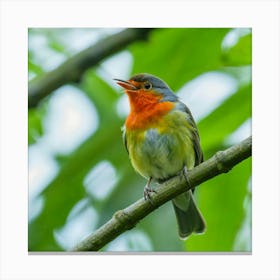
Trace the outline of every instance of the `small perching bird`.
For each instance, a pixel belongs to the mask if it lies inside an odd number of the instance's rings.
[[[124,88],[129,98],[130,106],[130,112],[126,120],[124,128],[124,142],[134,169],[140,174],[148,180],[147,184],[144,189],[144,199],[151,199],[151,192],[154,192],[150,185],[152,180],[162,182],[183,172],[188,180],[188,171],[203,161],[203,154],[200,145],[200,139],[196,125],[191,113],[187,106],[179,100],[166,83],[157,77],[149,74],[138,74],[125,81],[126,80],[115,79],[120,86]],[[202,233],[205,229],[205,222],[200,212],[195,203],[192,191],[190,190],[172,200],[177,219],[179,231],[179,236],[184,239],[188,237],[191,233]]]

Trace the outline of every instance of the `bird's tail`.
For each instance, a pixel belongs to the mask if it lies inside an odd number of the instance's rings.
[[[177,220],[179,233],[180,238],[185,239],[192,233],[204,233],[206,225],[203,217],[196,205],[191,191],[188,191],[178,196],[174,199],[172,201],[174,208]]]

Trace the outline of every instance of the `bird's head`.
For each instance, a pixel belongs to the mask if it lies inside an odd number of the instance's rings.
[[[160,102],[170,101],[172,102],[178,99],[176,95],[172,91],[166,83],[159,78],[155,76],[148,74],[137,74],[132,77],[128,80],[124,80],[116,79],[117,84],[124,88],[126,93],[129,97],[131,107],[139,106],[139,104],[152,104]]]

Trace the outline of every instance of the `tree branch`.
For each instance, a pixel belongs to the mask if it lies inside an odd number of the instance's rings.
[[[157,194],[152,195],[152,204],[142,198],[126,208],[115,213],[111,219],[75,247],[72,251],[97,251],[124,232],[132,228],[142,219],[157,208],[178,195],[188,190],[185,177],[181,175],[178,175],[160,185],[157,189]],[[194,187],[222,173],[226,173],[236,165],[247,158],[251,156],[252,150],[252,138],[250,137],[239,143],[223,151],[218,152],[212,157],[190,171],[189,172],[189,180],[192,187]]]
[[[97,64],[105,58],[119,51],[129,44],[135,41],[146,39],[152,28],[130,28],[125,30],[104,39],[75,55],[62,64],[56,69],[41,76],[29,82],[28,107],[31,108],[36,107],[39,101],[61,86],[73,82],[79,81],[83,73],[89,68]]]

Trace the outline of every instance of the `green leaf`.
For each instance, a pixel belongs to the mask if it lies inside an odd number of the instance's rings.
[[[36,142],[36,140],[42,136],[43,134],[42,115],[42,111],[40,115],[40,111],[35,109],[31,109],[33,110],[28,110],[28,144],[30,145]]]
[[[39,75],[43,73],[44,72],[42,68],[43,67],[41,67],[33,62],[33,61],[29,59],[28,62],[28,70],[29,72],[33,72],[34,74]]]
[[[215,151],[219,147],[222,145],[225,138],[234,131],[246,120],[251,117],[251,85],[239,89],[235,94],[234,94],[224,101],[219,107],[198,123],[198,128],[200,132],[201,139],[203,150]]]
[[[101,78],[92,70],[88,70],[84,76],[81,85],[82,89],[89,98],[94,104],[97,110],[101,120],[109,118],[114,117],[116,113],[115,110],[115,106],[119,96],[118,96],[117,92],[113,89]]]
[[[252,35],[251,33],[241,37],[237,43],[232,47],[224,51],[223,56],[224,65],[229,66],[237,66],[248,65],[252,63]]]
[[[65,51],[65,46],[53,38],[48,41],[48,46],[53,50],[59,53],[66,54],[69,56],[71,55],[67,54],[66,49]]]

